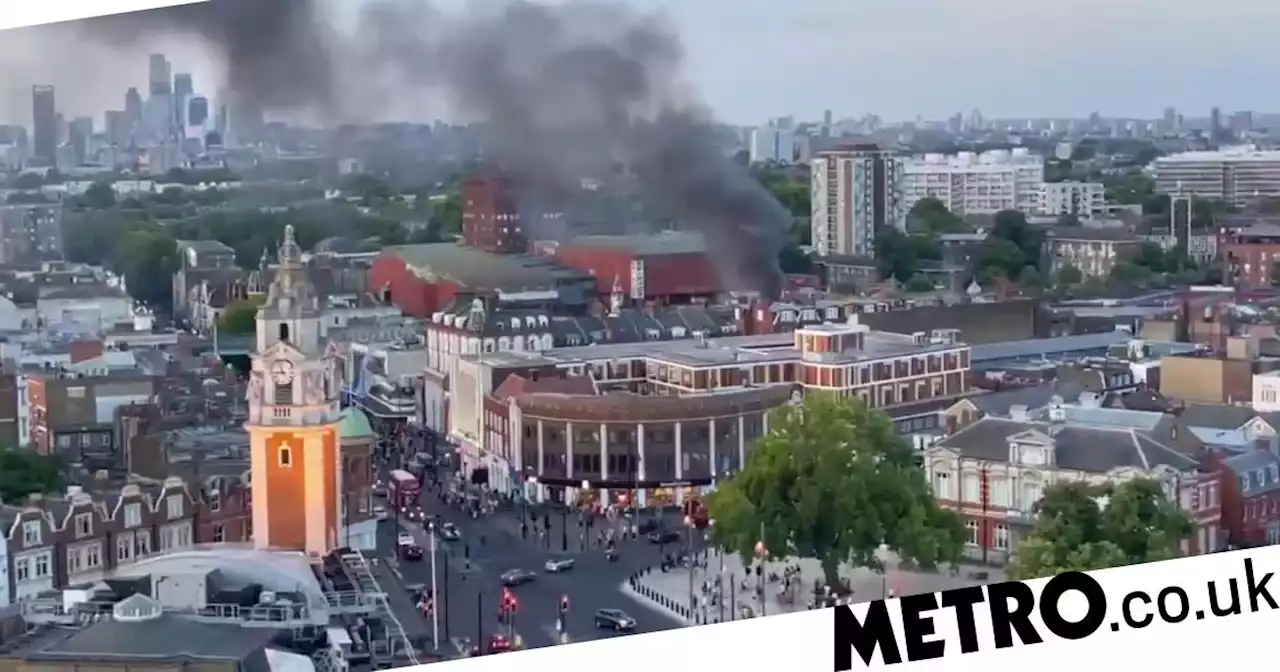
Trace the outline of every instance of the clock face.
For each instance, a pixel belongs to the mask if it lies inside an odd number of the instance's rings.
[[[292,362],[286,361],[276,361],[271,368],[271,373],[273,381],[279,385],[286,385],[293,381],[294,373],[294,368]]]

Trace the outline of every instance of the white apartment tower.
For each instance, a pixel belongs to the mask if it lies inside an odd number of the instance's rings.
[[[1260,150],[1251,146],[1239,146],[1210,151],[1190,151],[1157,158],[1153,164],[1157,193],[1220,200],[1228,205],[1241,207],[1260,197],[1280,197],[1280,150]]]
[[[1010,150],[994,150],[982,153],[962,152],[956,155],[929,154],[906,161],[903,174],[903,192],[907,209],[922,199],[931,198],[939,200],[955,214],[990,214],[1004,210],[1018,210],[1029,214],[1037,211],[1044,177],[1044,158],[1023,148]]]
[[[793,161],[796,147],[796,139],[794,134],[791,130],[769,126],[752,129],[750,134],[749,153],[749,163],[756,164],[772,162],[789,164]]]
[[[883,226],[905,230],[908,206],[902,201],[901,182],[903,171],[903,160],[896,152],[872,146],[859,146],[851,148],[819,152],[811,162],[811,231],[813,248],[818,256],[874,256],[873,244],[877,230]]]

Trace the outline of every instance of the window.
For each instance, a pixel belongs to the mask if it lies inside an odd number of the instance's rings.
[[[176,533],[177,547],[182,548],[187,548],[193,545],[192,527],[188,524],[177,527]]]
[[[64,449],[69,449],[71,445],[71,437],[68,435],[59,435],[57,438],[57,444],[59,448]]]
[[[121,535],[116,540],[116,550],[117,562],[127,562],[133,558],[133,535]]]
[[[183,495],[178,494],[166,496],[166,506],[168,518],[172,520],[184,516],[184,506]]]
[[[291,467],[291,451],[289,447],[283,445],[279,450],[278,456],[279,466],[286,467]]]
[[[25,546],[36,546],[42,544],[42,523],[38,520],[28,520],[23,522],[23,540]]]
[[[66,390],[66,397],[73,399],[82,399],[85,395],[85,387],[68,387]]]
[[[979,544],[979,536],[980,526],[978,522],[973,520],[967,520],[965,524],[967,535],[967,543],[973,545]]]
[[[124,524],[126,528],[132,528],[139,527],[142,523],[142,510],[141,503],[127,503],[124,508]]]
[[[67,569],[67,574],[76,574],[84,570],[83,559],[81,552],[82,549],[78,547],[71,547],[66,551]]]
[[[279,325],[278,333],[280,341],[288,341],[290,337],[289,325],[283,323]]]
[[[208,492],[208,504],[210,512],[219,512],[221,509],[221,492],[215,489]]]
[[[75,515],[74,521],[76,538],[83,538],[92,535],[93,531],[93,513],[80,513]]]
[[[151,537],[149,531],[143,530],[135,534],[135,557],[140,558],[151,554]]]
[[[213,529],[212,540],[215,543],[221,543],[225,541],[225,530],[223,524],[216,524]]]
[[[980,490],[979,475],[975,473],[963,474],[962,487],[963,488],[962,497],[964,502],[980,503]]]
[[[996,524],[994,531],[994,546],[996,550],[1006,551],[1011,548],[1011,540],[1010,529],[1007,525],[1001,524]]]
[[[951,489],[950,474],[945,472],[936,472],[934,478],[934,486],[935,496],[940,499],[947,500],[953,499]]]
[[[102,548],[100,543],[87,545],[83,550],[84,554],[84,565],[85,569],[96,569],[102,567]]]
[[[31,578],[32,566],[32,558],[18,558],[14,564],[14,572],[15,580],[20,582],[29,580]]]

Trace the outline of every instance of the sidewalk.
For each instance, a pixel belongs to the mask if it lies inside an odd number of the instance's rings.
[[[653,568],[630,579],[627,586],[638,598],[646,600],[687,624],[720,622],[753,615],[766,615],[801,611],[808,607],[816,579],[821,586],[822,572],[817,560],[807,559],[768,563],[765,570],[766,580],[762,596],[758,578],[746,570],[738,556],[712,553],[705,566],[692,569],[692,589],[689,569],[675,568],[666,572]],[[853,588],[852,601],[860,602],[1002,581],[1007,579],[1000,569],[983,568],[989,577],[978,581],[966,567],[945,567],[935,572],[899,570],[897,558],[885,557],[886,570],[883,574],[864,568],[844,568],[839,574]],[[799,567],[799,577],[791,579],[790,590],[784,590],[785,581],[768,582],[767,578],[771,573],[781,576],[786,567]],[[721,600],[711,599],[709,587],[717,576],[721,577]]]

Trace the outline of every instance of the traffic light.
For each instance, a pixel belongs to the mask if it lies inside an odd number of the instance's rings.
[[[570,608],[570,603],[568,595],[564,595],[560,598],[559,609],[560,613],[564,614],[568,612]]]
[[[504,588],[502,594],[499,608],[501,613],[505,615],[513,614],[518,611],[519,605],[517,598],[509,589]]]

